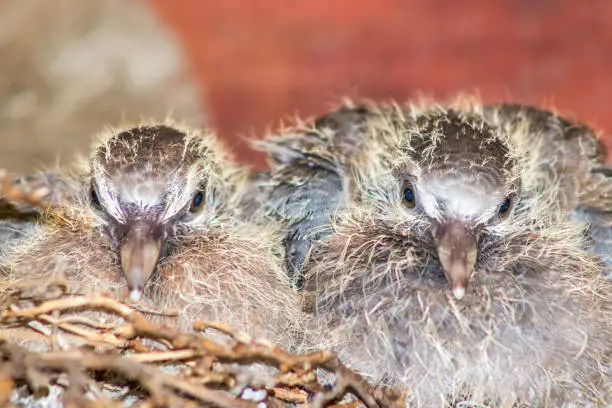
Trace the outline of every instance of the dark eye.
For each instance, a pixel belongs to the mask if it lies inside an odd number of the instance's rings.
[[[500,206],[498,212],[500,216],[505,218],[510,212],[510,211],[512,207],[512,198],[508,196]]]
[[[405,204],[408,208],[412,208],[415,207],[416,203],[416,196],[413,185],[409,183],[403,186],[403,193],[402,191],[404,205]]]
[[[90,198],[91,204],[95,209],[100,210],[102,207],[97,193],[95,188],[92,185],[90,193]]]
[[[194,195],[190,209],[191,212],[194,212],[202,205],[204,197],[203,193],[200,191]]]

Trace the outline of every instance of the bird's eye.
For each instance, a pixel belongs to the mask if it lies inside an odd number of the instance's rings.
[[[499,215],[503,218],[507,217],[510,212],[512,208],[512,199],[509,195],[499,207],[498,212]]]
[[[102,209],[102,206],[95,188],[92,185],[90,193],[90,197],[91,205],[92,205],[94,209],[98,210]]]
[[[191,213],[196,211],[200,208],[202,204],[204,199],[204,195],[203,192],[199,191],[194,195],[190,209]]]
[[[403,186],[402,193],[402,198],[404,203],[408,208],[412,208],[415,207],[416,203],[416,196],[414,188],[411,183],[408,183]]]

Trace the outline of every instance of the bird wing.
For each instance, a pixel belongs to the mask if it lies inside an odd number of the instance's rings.
[[[364,122],[371,113],[366,107],[343,107],[315,120],[314,126],[294,129],[273,137],[258,146],[269,155],[274,168],[267,176],[260,176],[259,189],[265,192],[265,200],[268,212],[281,219],[285,226],[284,235],[284,242],[286,254],[285,263],[286,270],[298,288],[303,284],[301,269],[314,242],[330,235],[330,223],[332,215],[346,203],[348,198],[348,183],[347,169],[350,159],[359,149],[364,127]]]
[[[558,203],[574,219],[589,223],[589,235],[592,240],[594,252],[601,256],[607,264],[612,265],[612,258],[608,255],[612,246],[612,168],[605,165],[606,149],[592,130],[582,124],[572,122],[549,111],[516,104],[502,104],[485,108],[485,115],[497,114],[501,120],[506,120],[516,123],[522,120],[526,124],[529,136],[545,138],[539,146],[538,166],[540,171],[550,173],[559,187]]]

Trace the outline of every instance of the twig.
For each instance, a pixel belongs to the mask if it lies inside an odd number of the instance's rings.
[[[49,300],[38,306],[29,309],[5,311],[0,314],[0,319],[5,320],[13,318],[33,318],[37,316],[50,313],[54,311],[60,311],[84,309],[95,310],[102,310],[127,318],[131,316],[136,316],[141,317],[136,314],[132,308],[110,298],[103,296],[88,297],[84,296],[78,296],[76,297],[68,297],[55,300]]]
[[[270,391],[270,395],[274,397],[284,401],[293,403],[304,404],[308,402],[308,394],[305,392],[299,389],[272,388]]]
[[[170,362],[185,361],[192,360],[199,355],[193,350],[187,349],[185,350],[180,350],[160,352],[140,353],[136,354],[132,354],[130,358],[134,361],[142,363],[149,363]]]
[[[114,335],[106,333],[98,333],[87,330],[66,322],[62,322],[47,315],[41,315],[37,318],[42,321],[53,325],[65,331],[82,337],[92,342],[110,345],[115,347],[122,348],[127,346],[127,341],[123,339],[119,339]]]

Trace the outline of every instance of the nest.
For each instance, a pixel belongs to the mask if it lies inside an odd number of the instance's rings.
[[[333,354],[323,351],[300,355],[291,354],[265,340],[256,339],[216,322],[195,322],[192,331],[182,332],[169,327],[148,323],[143,314],[153,311],[140,311],[129,305],[105,296],[81,296],[68,294],[65,284],[57,282],[44,287],[30,288],[11,293],[0,315],[0,405],[7,404],[18,388],[25,386],[35,397],[46,396],[53,385],[63,388],[62,397],[65,406],[115,407],[130,397],[136,406],[151,407],[182,406],[253,407],[261,403],[274,407],[289,403],[295,406],[321,407],[330,405],[379,407],[397,406],[400,396],[373,389],[359,375],[341,364]],[[245,372],[254,365],[265,365],[275,368],[271,381],[263,382]],[[34,341],[50,345],[42,352],[19,346],[25,332],[28,342]],[[335,380],[332,384],[324,384],[320,377],[321,372],[333,373]],[[16,342],[14,332],[23,333]],[[246,395],[254,396],[255,401],[244,399]],[[116,399],[109,395],[114,392],[119,395]],[[172,366],[170,373],[163,366]]]
[[[16,402],[16,395],[36,398],[45,397],[53,390],[59,390],[59,398],[66,407],[112,407],[126,405],[149,407],[192,406],[240,407],[283,406],[317,407],[332,406],[355,407],[359,406],[376,407],[403,406],[402,394],[373,388],[358,374],[340,363],[336,356],[324,350],[302,355],[292,354],[266,340],[253,338],[220,322],[195,322],[191,331],[180,331],[172,327],[150,323],[145,316],[152,313],[168,315],[173,312],[144,310],[103,295],[89,296],[68,293],[66,282],[49,282],[46,286],[25,287],[3,295],[0,316],[0,406]],[[0,170],[0,198],[32,208],[44,208],[62,192],[54,185],[36,180],[31,182]],[[255,373],[263,365],[272,373],[266,381]],[[327,384],[322,377],[335,379]]]

